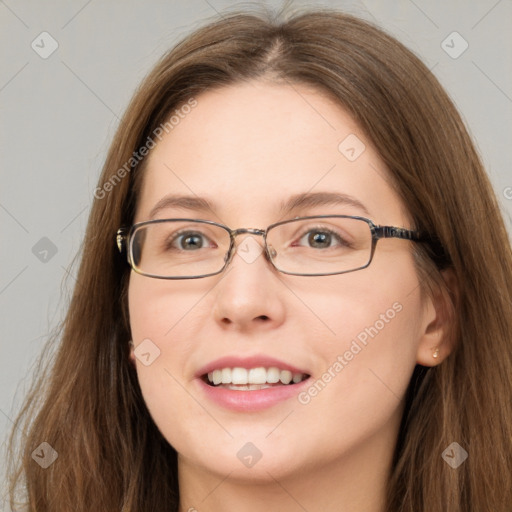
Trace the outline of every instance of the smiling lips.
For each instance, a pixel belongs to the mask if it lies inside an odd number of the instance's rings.
[[[211,385],[227,389],[244,391],[266,389],[274,386],[287,385],[293,382],[294,384],[299,383],[306,379],[308,375],[301,372],[294,372],[274,366],[266,368],[262,366],[250,368],[236,367],[232,368],[228,367],[211,371],[206,374],[207,382]]]
[[[224,357],[211,362],[198,370],[195,375],[195,382],[200,393],[214,404],[233,411],[246,413],[259,411],[270,408],[293,398],[307,385],[311,375],[311,371],[287,363],[281,360],[260,354],[242,357],[240,355]]]
[[[255,391],[270,388],[274,388],[299,384],[311,376],[306,371],[274,358],[262,355],[256,355],[247,357],[232,356],[224,357],[210,363],[199,370],[195,375],[211,388],[241,391]]]

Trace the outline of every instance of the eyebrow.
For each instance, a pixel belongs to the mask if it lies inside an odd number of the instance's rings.
[[[357,208],[366,214],[370,215],[369,211],[361,201],[349,195],[339,193],[327,192],[310,192],[293,195],[286,200],[281,202],[278,210],[280,215],[285,215],[290,214],[295,211],[321,206],[349,206]],[[214,212],[218,207],[215,203],[205,198],[194,196],[172,195],[167,195],[157,202],[150,212],[151,219],[161,210],[169,208],[175,208],[186,210],[204,212]]]
[[[362,210],[365,214],[370,215],[369,211],[362,202],[352,196],[345,194],[329,192],[317,192],[313,193],[302,193],[291,196],[286,202],[282,201],[280,208],[280,213],[283,215],[289,214],[295,210],[305,209],[320,206],[327,206],[331,205],[336,206],[351,206]]]

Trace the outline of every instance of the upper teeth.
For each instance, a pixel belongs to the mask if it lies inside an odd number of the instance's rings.
[[[267,383],[272,384],[280,382],[283,384],[296,383],[301,382],[305,376],[303,373],[293,373],[288,370],[281,370],[276,367],[272,367],[268,368],[260,367],[249,369],[237,367],[218,369],[208,373],[208,380],[215,385],[222,384],[233,384],[237,385],[252,384],[263,384]]]

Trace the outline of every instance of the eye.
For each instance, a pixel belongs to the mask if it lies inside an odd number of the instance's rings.
[[[196,231],[184,231],[174,235],[167,245],[168,249],[175,249],[189,251],[194,251],[199,249],[211,247],[209,240],[204,234]]]
[[[316,228],[309,230],[300,237],[298,245],[302,245],[306,243],[309,247],[316,249],[322,249],[332,247],[336,245],[347,247],[349,244],[337,233],[331,230],[324,228]]]

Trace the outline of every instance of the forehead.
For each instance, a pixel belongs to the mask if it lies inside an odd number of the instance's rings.
[[[197,105],[176,115],[172,127],[146,158],[143,181],[136,217],[137,222],[148,218],[155,205],[168,194],[202,198],[215,205],[213,213],[220,220],[233,226],[243,221],[273,222],[288,197],[306,193],[336,193],[351,197],[364,204],[379,223],[379,216],[398,219],[406,217],[405,209],[390,184],[388,172],[370,143],[355,122],[341,106],[317,90],[301,85],[280,85],[258,82],[249,82],[208,91],[195,98]],[[347,204],[345,210],[355,212],[354,207]]]

